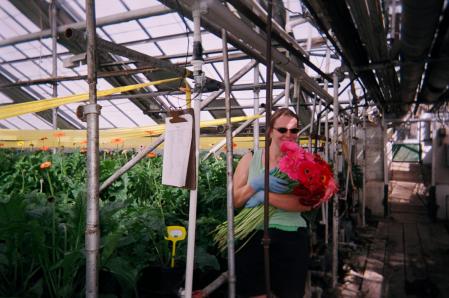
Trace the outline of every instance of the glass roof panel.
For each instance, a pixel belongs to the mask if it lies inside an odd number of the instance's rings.
[[[184,24],[177,13],[171,13],[165,15],[157,16],[146,18],[140,20],[142,24],[149,32],[152,37],[157,37],[164,36],[168,34],[174,34],[187,32]]]
[[[132,127],[136,126],[128,117],[113,105],[116,105],[108,101],[103,101],[101,104],[102,107],[101,112],[102,116],[113,122],[118,127]]]
[[[152,56],[157,56],[162,55],[161,51],[156,47],[154,43],[147,42],[149,43],[142,43],[134,45],[127,46],[127,47],[145,54]]]
[[[130,41],[148,38],[148,36],[141,28],[136,21],[130,21],[128,22],[123,22],[123,23],[106,26],[102,27],[110,36],[116,43],[122,43]]]
[[[40,56],[47,55],[51,54],[51,51],[43,44],[38,41],[30,41],[32,42],[20,43],[16,45],[19,50],[29,57],[30,56]]]
[[[16,126],[21,128],[22,129],[36,129],[36,127],[31,125],[25,120],[21,118],[23,116],[18,116],[20,117],[16,117],[8,118],[8,120]]]
[[[96,17],[98,18],[116,14],[118,13],[125,12],[126,10],[119,0],[106,0],[108,1],[102,0],[104,1],[96,1],[95,3]],[[83,9],[85,6],[85,1],[76,0],[82,5]]]
[[[159,45],[167,55],[177,54],[182,53],[186,53],[188,49],[187,44],[187,39],[185,38],[175,38],[177,39],[166,40],[158,42]],[[191,41],[188,46],[191,47]]]
[[[1,92],[0,93],[0,103],[2,104],[7,103],[11,103],[13,102],[11,98],[10,98],[5,94]]]
[[[209,33],[210,34],[202,34],[201,39],[202,37],[202,42],[204,50],[211,50],[223,48],[222,41],[221,39],[214,35]],[[228,45],[228,48],[232,47],[230,46],[232,45]]]
[[[32,125],[37,129],[50,129],[53,127],[46,121],[44,121],[39,117],[33,114],[27,114],[20,116],[23,120],[25,120]]]
[[[12,46],[7,46],[5,47],[0,47],[0,59],[3,61],[7,60],[5,61],[11,60],[25,58],[26,56],[18,51]]]
[[[123,1],[131,10],[148,7],[161,5],[161,3],[159,1],[155,0],[123,0]]]
[[[147,126],[154,125],[157,123],[148,116],[143,113],[143,111],[134,104],[127,99],[116,99],[111,101],[136,122],[137,122],[138,126]],[[131,125],[128,127],[133,127],[136,125]]]
[[[3,66],[2,64],[2,68],[8,72],[8,74],[3,74],[12,79],[9,75],[14,76],[14,80],[19,79],[17,80],[21,80],[26,79],[24,75],[16,69],[10,65],[8,64],[4,64]],[[30,61],[29,63],[31,63]]]

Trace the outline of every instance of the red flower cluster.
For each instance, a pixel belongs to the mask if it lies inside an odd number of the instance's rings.
[[[326,201],[336,193],[337,188],[330,166],[317,154],[309,153],[294,142],[283,142],[280,148],[284,155],[279,162],[279,171],[287,175],[295,184],[292,191],[295,195],[299,196],[301,204],[307,206],[313,206]]]

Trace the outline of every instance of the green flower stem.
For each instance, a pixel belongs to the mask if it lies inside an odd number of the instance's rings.
[[[51,196],[54,197],[54,191],[51,179],[48,171],[46,171],[47,177],[49,183],[50,191]]]
[[[238,215],[234,217],[234,234],[235,240],[241,240],[255,233],[257,228],[263,225],[263,219],[264,209],[262,204],[253,208],[244,208]],[[214,237],[214,241],[218,246],[219,250],[222,252],[226,249],[227,245],[227,228],[228,224],[227,221],[221,224],[213,231]],[[271,217],[275,210],[273,207],[269,207],[269,216]]]
[[[54,192],[52,182],[48,171],[46,172],[50,188],[50,192],[53,199],[52,206],[52,259],[53,263],[57,262],[56,261],[56,209],[55,211],[56,200],[54,196]]]

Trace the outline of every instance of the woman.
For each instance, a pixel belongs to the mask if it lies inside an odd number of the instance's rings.
[[[270,219],[269,226],[270,240],[270,259],[271,287],[273,294],[280,298],[295,298],[303,297],[309,252],[307,230],[307,224],[300,212],[308,211],[312,208],[300,204],[298,198],[291,194],[283,194],[287,189],[283,180],[270,175],[269,186],[269,204],[277,209]],[[236,254],[237,293],[245,297],[266,297],[266,291],[264,271],[263,247],[261,241],[264,232],[260,229]],[[234,204],[236,208],[242,207],[251,208],[263,203],[264,195],[264,176],[265,152],[263,148],[251,153],[247,153],[240,161],[235,171],[234,178]],[[289,108],[283,108],[276,111],[271,117],[269,131],[271,142],[269,149],[269,164],[270,170],[276,168],[282,155],[280,148],[281,143],[285,141],[296,141],[298,131],[298,117]]]

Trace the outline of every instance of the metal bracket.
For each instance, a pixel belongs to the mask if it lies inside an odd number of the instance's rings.
[[[101,108],[102,108],[100,105],[96,104],[87,104],[85,105],[81,105],[77,107],[76,114],[78,118],[79,119],[84,122],[86,122],[86,116],[89,114],[100,114]]]
[[[68,68],[74,68],[87,64],[87,53],[80,53],[82,54],[77,54],[65,59],[63,59],[63,67]]]

